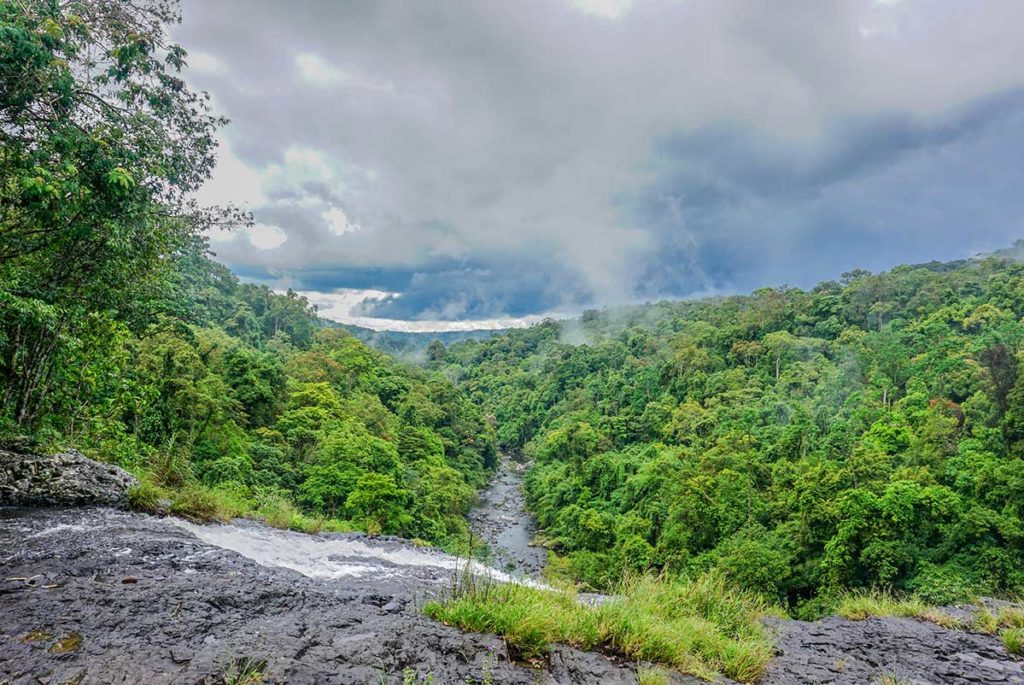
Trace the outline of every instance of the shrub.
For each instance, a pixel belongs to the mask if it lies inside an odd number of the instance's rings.
[[[239,510],[238,504],[223,492],[205,488],[201,486],[193,485],[174,492],[170,509],[171,513],[202,523],[216,521],[226,522],[244,512]]]
[[[908,585],[915,595],[925,602],[934,605],[949,605],[972,600],[977,595],[976,587],[965,571],[954,566],[944,566],[926,565]]]

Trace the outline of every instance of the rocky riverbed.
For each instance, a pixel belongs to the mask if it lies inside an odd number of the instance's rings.
[[[248,664],[262,665],[267,683],[416,683],[543,683],[635,683],[630,665],[559,646],[545,664],[511,664],[500,638],[462,632],[426,619],[418,610],[423,601],[444,591],[459,560],[400,541],[333,534],[311,536],[270,529],[252,522],[206,526],[101,508],[76,509],[0,509],[0,683],[231,683],[226,675]],[[994,637],[950,630],[919,620],[880,618],[856,622],[831,618],[816,622],[778,621],[778,653],[763,682],[782,685],[880,683],[885,675],[907,684],[1024,684],[1024,671]]]
[[[536,531],[534,524],[526,509],[525,498],[522,489],[522,476],[526,467],[506,457],[502,460],[497,473],[487,488],[482,492],[480,505],[472,511],[469,518],[472,531],[480,539],[487,543],[491,551],[493,565],[518,577],[538,578],[546,560],[546,550],[532,544]]]

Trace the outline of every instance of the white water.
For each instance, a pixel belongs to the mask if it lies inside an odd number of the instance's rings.
[[[410,575],[418,568],[431,568],[459,572],[468,570],[475,575],[485,576],[501,582],[523,582],[504,573],[474,561],[469,561],[439,552],[402,547],[389,549],[373,545],[357,539],[334,537],[324,537],[255,526],[215,525],[199,525],[177,518],[168,518],[173,524],[191,533],[207,544],[234,551],[264,566],[289,568],[311,578],[321,579],[356,578],[385,578]]]
[[[63,532],[84,532],[89,529],[87,526],[78,524],[58,524],[35,533],[28,536],[28,539],[32,539],[44,537]]]

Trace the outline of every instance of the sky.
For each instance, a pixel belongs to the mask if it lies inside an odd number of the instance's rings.
[[[398,331],[517,326],[594,307],[746,291],[765,286],[808,287],[856,268],[879,271],[897,264],[960,258],[1006,246],[1024,236],[1024,6],[1019,0],[785,0],[777,3],[718,0],[183,0],[183,22],[172,34],[189,52],[188,82],[210,92],[219,111],[232,121],[222,132],[218,168],[199,196],[204,203],[241,205],[253,212],[255,227],[211,236],[212,250],[243,279],[303,293],[329,318]]]

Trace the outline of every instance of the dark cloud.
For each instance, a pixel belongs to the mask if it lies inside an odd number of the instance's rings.
[[[245,277],[322,294],[343,288],[385,292],[363,303],[357,314],[396,319],[469,319],[501,317],[784,283],[805,286],[857,266],[878,269],[903,261],[951,258],[1007,244],[1024,230],[1024,172],[1017,158],[1024,140],[1024,41],[1018,39],[1024,6],[1014,0],[988,2],[985,12],[954,0],[752,3],[729,0],[604,2],[564,0],[339,3],[256,0],[186,1],[179,38],[193,54],[196,84],[208,88],[232,121],[222,167],[205,198],[248,200],[261,226],[252,236],[214,242],[220,256]],[[600,6],[619,7],[616,17],[601,16]]]

